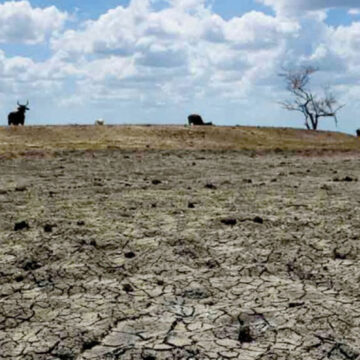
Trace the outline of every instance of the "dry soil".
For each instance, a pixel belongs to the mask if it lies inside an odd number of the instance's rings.
[[[258,156],[236,151],[132,151],[107,149],[98,151],[63,151],[52,157],[39,158],[30,154],[19,159],[0,159],[0,359],[66,360],[111,359],[240,359],[244,360],[297,359],[320,359],[343,360],[360,358],[360,278],[359,249],[360,225],[359,200],[360,158],[356,155],[306,157],[282,153]]]

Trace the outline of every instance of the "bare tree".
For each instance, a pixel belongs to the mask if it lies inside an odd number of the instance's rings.
[[[285,79],[287,86],[287,90],[293,95],[294,99],[280,103],[283,108],[292,111],[299,111],[305,116],[305,125],[307,129],[317,130],[320,118],[325,117],[333,117],[336,125],[337,125],[337,112],[346,105],[339,105],[334,95],[330,92],[328,88],[324,90],[324,94],[323,97],[318,97],[310,90],[307,87],[310,81],[310,76],[318,70],[317,68],[309,66],[298,69],[285,70],[281,73],[279,75]]]

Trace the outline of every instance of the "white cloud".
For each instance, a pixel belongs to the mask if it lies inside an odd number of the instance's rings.
[[[241,93],[245,94],[260,71],[260,79],[273,70],[274,59],[281,53],[287,39],[296,36],[301,28],[297,22],[278,18],[254,11],[227,21],[207,8],[204,1],[184,0],[170,0],[170,6],[160,11],[153,11],[148,1],[133,0],[128,7],[120,6],[107,12],[94,21],[87,22],[83,28],[77,31],[70,30],[52,40],[52,47],[59,57],[80,67],[83,71],[80,89],[88,95],[90,89],[93,94],[109,96],[103,85],[123,93],[126,87],[132,89],[132,84],[137,83],[139,97],[163,98],[162,102],[201,97],[211,94],[217,89],[223,98],[235,94],[233,87],[241,88]],[[147,84],[155,84],[150,94]],[[172,94],[166,101],[166,93]],[[83,80],[87,85],[83,87]]]
[[[0,43],[7,43],[11,42],[28,43],[32,44],[42,42],[45,38],[47,36],[62,29],[68,17],[67,13],[60,12],[54,5],[43,9],[39,8],[33,8],[28,1],[8,1],[0,5]]]
[[[187,109],[191,106],[206,111],[206,104],[213,109],[226,111],[227,106],[240,104],[243,111],[251,117],[262,111],[258,103],[269,109],[276,107],[276,103],[284,94],[284,85],[277,75],[282,66],[298,66],[310,64],[318,66],[321,71],[314,77],[314,86],[333,83],[338,94],[344,97],[360,93],[356,81],[360,73],[358,62],[360,47],[360,24],[355,22],[351,25],[336,28],[328,26],[324,20],[324,5],[340,6],[340,1],[258,0],[274,7],[277,15],[269,15],[255,11],[227,20],[212,11],[205,1],[191,0],[168,0],[168,6],[157,12],[152,7],[153,0],[132,0],[127,7],[119,6],[104,13],[98,19],[84,22],[75,29],[59,32],[51,37],[51,57],[41,62],[25,57],[7,57],[4,52],[0,53],[0,93],[4,92],[27,99],[28,95],[58,98],[61,106],[89,108],[91,104],[102,105],[95,108],[109,108],[125,106],[135,112],[141,109],[155,111],[160,108]],[[41,36],[32,34],[26,42],[34,41],[62,26],[48,32],[43,31]],[[286,12],[295,10],[303,16],[283,16]],[[347,1],[354,9],[358,7],[355,2]]]
[[[360,15],[360,9],[351,8],[348,12],[348,14],[352,16],[356,16]]]
[[[311,11],[324,10],[332,8],[360,8],[359,0],[255,0],[273,8],[277,13],[281,14],[302,15],[304,11]]]

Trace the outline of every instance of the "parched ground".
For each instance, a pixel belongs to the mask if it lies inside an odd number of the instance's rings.
[[[79,360],[98,359],[264,359],[329,359],[333,360],[360,359],[360,277],[359,250],[360,224],[359,201],[360,159],[355,155],[339,155],[316,157],[276,154],[259,156],[237,151],[132,151],[107,149],[100,151],[59,151],[55,157],[39,158],[36,153],[18,159],[0,159],[0,359],[75,359]]]

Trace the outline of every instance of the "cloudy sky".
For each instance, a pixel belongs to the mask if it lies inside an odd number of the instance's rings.
[[[79,0],[22,0],[18,1],[0,1],[0,125],[6,125],[7,113],[16,107],[16,101],[25,102],[29,98],[31,110],[28,115],[28,124],[46,124],[93,123],[96,118],[104,118],[107,123],[165,123],[184,124],[189,113],[201,113],[205,119],[219,125],[254,125],[303,127],[303,120],[300,113],[290,113],[280,108],[278,102],[288,98],[283,81],[278,75],[282,68],[312,65],[321,69],[313,77],[311,85],[316,92],[321,92],[323,87],[330,87],[332,91],[346,107],[339,113],[339,126],[335,127],[332,119],[323,119],[319,128],[351,132],[360,126],[360,0],[116,0],[89,1]]]

